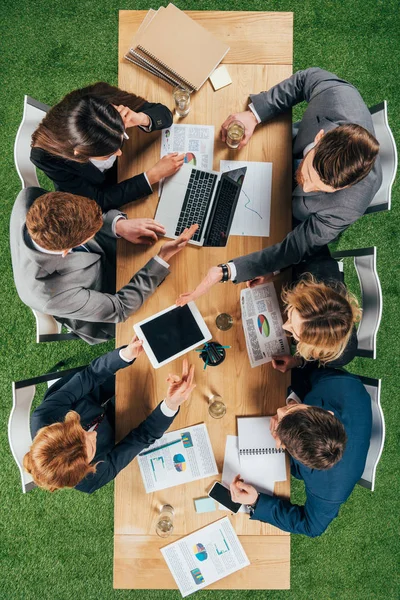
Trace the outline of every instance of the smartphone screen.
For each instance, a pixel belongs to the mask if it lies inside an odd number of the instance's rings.
[[[231,496],[230,490],[218,482],[216,482],[210,491],[208,495],[215,500],[221,504],[233,513],[237,513],[241,507],[241,503],[236,503],[232,501]]]

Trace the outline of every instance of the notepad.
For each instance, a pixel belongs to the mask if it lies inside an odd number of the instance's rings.
[[[262,483],[263,477],[273,481],[286,481],[285,454],[284,450],[276,447],[276,443],[270,431],[270,417],[246,417],[237,419],[238,431],[238,439],[240,463],[242,465],[251,472],[253,481],[257,479]]]

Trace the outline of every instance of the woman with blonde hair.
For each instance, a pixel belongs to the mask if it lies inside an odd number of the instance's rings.
[[[129,139],[126,130],[133,128],[138,128],[145,132],[160,130],[172,126],[172,113],[164,104],[148,102],[143,98],[103,82],[98,83],[70,92],[59,103],[52,107],[32,135],[31,161],[52,180],[57,191],[63,191],[90,198],[96,201],[104,211],[115,208],[151,194],[153,185],[162,179],[175,173],[183,163],[184,156],[174,152],[164,157],[145,173],[126,178],[123,182],[117,183],[116,158],[122,154],[124,143]]]
[[[39,487],[52,491],[64,488],[74,488],[81,492],[91,493],[108,483],[144,449],[160,438],[172,423],[182,403],[188,399],[194,388],[194,367],[184,360],[182,377],[171,374],[167,380],[169,386],[165,398],[138,427],[131,430],[119,443],[115,443],[114,397],[115,391],[115,374],[119,369],[128,367],[143,352],[142,343],[135,337],[128,346],[115,350],[96,359],[85,369],[74,375],[60,379],[50,387],[41,404],[32,414],[31,423],[33,442],[29,451],[24,458],[24,466]]]

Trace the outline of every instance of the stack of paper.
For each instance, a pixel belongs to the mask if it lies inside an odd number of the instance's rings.
[[[162,7],[157,11],[149,10],[144,20],[133,39],[131,48],[124,58],[130,61],[174,86],[179,85],[191,91],[195,91],[199,89],[222,60],[229,50],[228,46],[215,37],[171,3],[166,8]]]

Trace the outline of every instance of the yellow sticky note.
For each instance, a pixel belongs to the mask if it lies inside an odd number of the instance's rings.
[[[209,78],[215,91],[224,87],[232,83],[232,81],[225,65],[222,65],[215,70]]]

